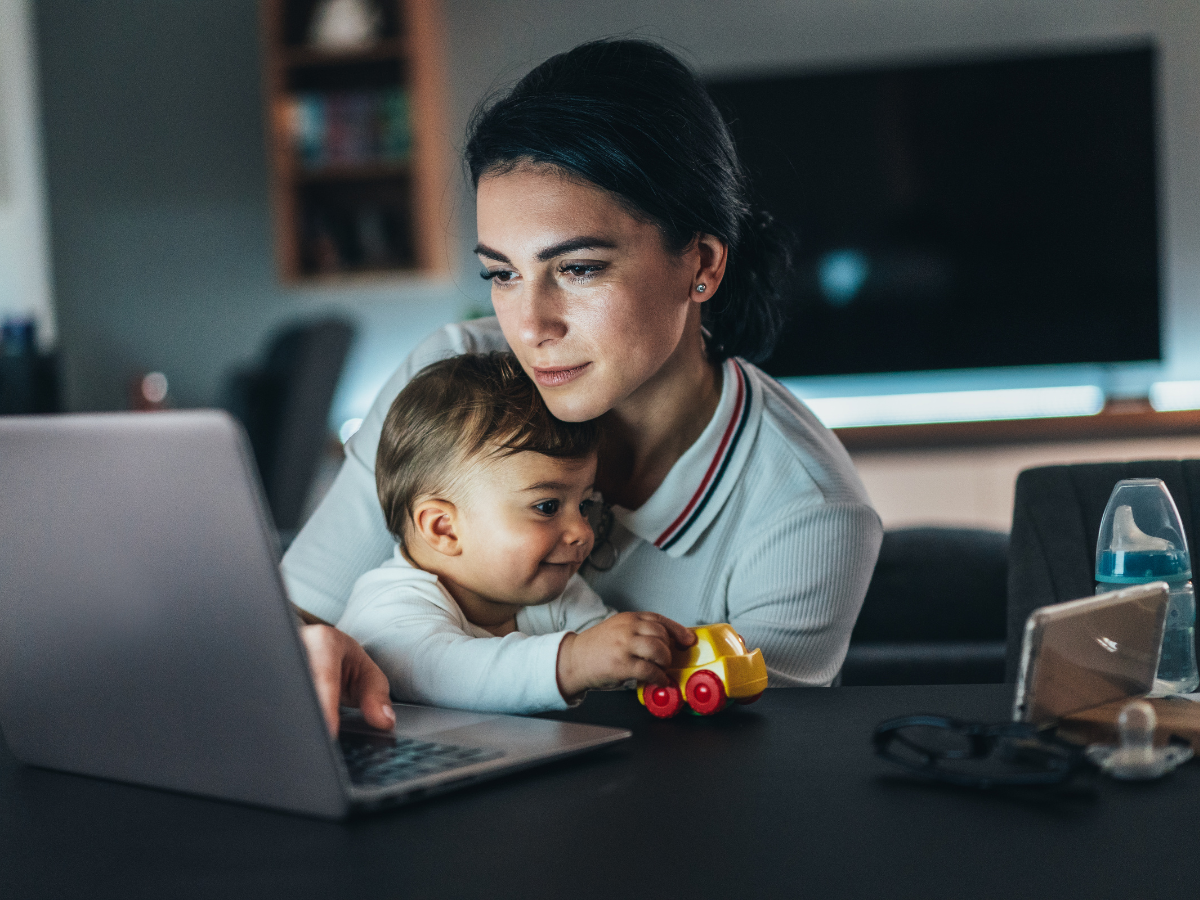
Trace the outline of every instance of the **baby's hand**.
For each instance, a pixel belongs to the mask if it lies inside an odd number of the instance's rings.
[[[666,684],[670,679],[663,670],[671,662],[673,646],[688,647],[696,641],[695,635],[687,628],[659,614],[648,612],[623,612],[581,633],[569,633],[560,644],[557,667],[559,689],[564,698],[570,702],[588,689],[616,687],[632,679],[651,684]]]

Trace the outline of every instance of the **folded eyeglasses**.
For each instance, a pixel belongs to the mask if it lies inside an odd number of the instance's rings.
[[[947,717],[931,715],[911,715],[888,720],[877,725],[873,734],[873,744],[877,754],[928,780],[981,789],[1011,786],[1039,786],[1063,784],[1088,764],[1082,748],[1055,737],[1048,727],[1016,722],[994,724],[966,722]]]

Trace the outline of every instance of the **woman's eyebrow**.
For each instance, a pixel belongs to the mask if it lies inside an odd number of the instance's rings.
[[[537,253],[538,261],[544,262],[565,254],[586,249],[612,249],[617,246],[615,242],[605,238],[594,236],[582,236],[563,241],[545,248]]]
[[[511,265],[511,261],[504,255],[498,251],[493,250],[480,243],[476,245],[473,252],[477,255],[483,256],[503,263]]]
[[[537,253],[536,259],[541,262],[548,261],[558,256],[584,249],[613,249],[617,246],[616,242],[606,238],[595,236],[580,236],[563,241],[545,248]],[[474,249],[474,254],[506,264],[511,265],[511,261],[503,254],[480,243]]]

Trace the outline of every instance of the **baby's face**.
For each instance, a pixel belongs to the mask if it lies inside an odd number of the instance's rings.
[[[459,529],[462,551],[454,578],[463,586],[492,601],[523,605],[546,603],[558,596],[592,550],[594,536],[585,515],[593,490],[596,467],[596,455],[581,459],[557,459],[533,452],[523,452],[487,461],[472,475],[460,508]]]

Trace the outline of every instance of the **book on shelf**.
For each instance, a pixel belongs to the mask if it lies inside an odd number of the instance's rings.
[[[408,266],[412,261],[411,234],[404,222],[404,213],[383,202],[365,201],[357,204],[337,205],[307,204],[304,211],[304,227],[301,244],[302,266],[306,271],[318,274],[379,270]]]
[[[312,171],[328,167],[404,161],[412,150],[408,92],[394,88],[381,90],[318,92],[297,93],[288,100],[288,118],[293,147],[301,169]]]

